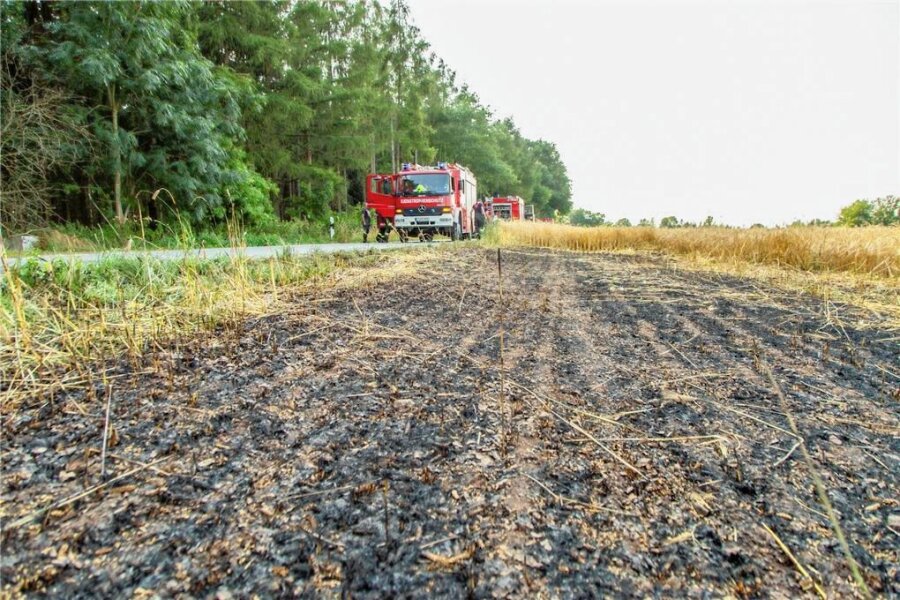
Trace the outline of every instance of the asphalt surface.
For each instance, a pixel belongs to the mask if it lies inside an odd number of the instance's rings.
[[[42,254],[36,257],[45,261],[63,260],[71,262],[94,263],[110,258],[151,258],[159,260],[180,260],[187,258],[213,259],[223,257],[243,256],[252,259],[264,259],[288,254],[296,256],[309,255],[316,253],[329,254],[341,252],[357,252],[371,250],[381,251],[405,248],[413,248],[437,244],[443,242],[376,243],[339,243],[307,244],[276,246],[262,246],[238,248],[231,247],[182,250],[109,251],[90,253],[62,253]],[[11,266],[34,257],[30,256],[6,257],[6,263]]]

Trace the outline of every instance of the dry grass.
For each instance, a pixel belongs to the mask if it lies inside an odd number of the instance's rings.
[[[502,224],[498,232],[501,245],[522,245],[582,251],[612,251],[631,250],[660,251],[676,255],[717,260],[723,262],[761,264],[793,268],[811,272],[844,272],[888,278],[900,278],[900,227],[838,228],[743,229],[703,228],[674,229],[597,227],[587,228],[556,224],[519,222]]]
[[[39,246],[42,248],[52,248],[59,252],[89,252],[98,250],[96,245],[84,239],[73,236],[64,232],[52,229],[38,231],[38,236],[40,240]]]
[[[279,257],[264,261],[252,261],[242,258],[214,261],[187,260],[166,263],[156,260],[116,259],[103,263],[71,267],[61,263],[33,263],[43,269],[36,275],[33,269],[14,267],[5,271],[0,288],[0,365],[0,414],[10,413],[23,401],[51,397],[59,391],[105,382],[106,374],[93,370],[98,359],[121,357],[130,360],[135,370],[141,370],[142,354],[164,339],[173,339],[279,310],[291,290],[325,291],[346,286],[370,285],[405,273],[419,253],[393,253],[356,256]]]

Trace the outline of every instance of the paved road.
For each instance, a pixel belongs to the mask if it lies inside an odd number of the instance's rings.
[[[110,251],[94,253],[74,253],[42,254],[38,258],[49,261],[60,259],[74,262],[91,263],[114,257],[149,257],[161,260],[178,260],[188,257],[204,258],[209,259],[239,255],[252,259],[262,259],[283,255],[288,252],[292,255],[310,255],[316,253],[329,254],[341,252],[356,252],[370,250],[380,251],[415,248],[430,246],[444,242],[421,243],[417,242],[401,243],[396,242],[387,244],[373,243],[335,243],[288,245],[284,246],[263,246],[240,248],[211,248],[191,250]],[[31,257],[7,257],[6,262],[11,265]]]

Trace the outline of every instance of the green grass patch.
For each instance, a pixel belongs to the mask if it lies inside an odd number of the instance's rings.
[[[320,221],[281,221],[261,226],[242,228],[230,223],[222,223],[214,227],[195,228],[184,222],[158,222],[154,228],[131,221],[121,225],[108,224],[92,227],[72,223],[44,229],[34,232],[39,238],[38,248],[27,254],[50,253],[63,253],[129,249],[139,250],[154,249],[188,249],[242,246],[273,246],[314,243],[338,242],[342,243],[363,241],[359,209],[335,214],[335,238],[330,238],[327,218]]]

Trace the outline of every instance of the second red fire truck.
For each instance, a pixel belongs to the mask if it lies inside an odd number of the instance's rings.
[[[493,215],[498,219],[507,220],[524,220],[526,216],[525,200],[517,196],[507,196],[505,197],[494,197],[490,200],[490,204]]]
[[[477,185],[475,177],[466,167],[453,163],[439,163],[435,166],[423,166],[405,163],[399,172],[390,174],[371,174],[366,177],[366,207],[375,211],[378,231],[376,241],[386,242],[391,229],[396,229],[402,242],[406,242],[410,237],[418,237],[420,241],[429,241],[437,234],[445,235],[454,240],[470,238],[475,230],[473,208],[477,200]]]

